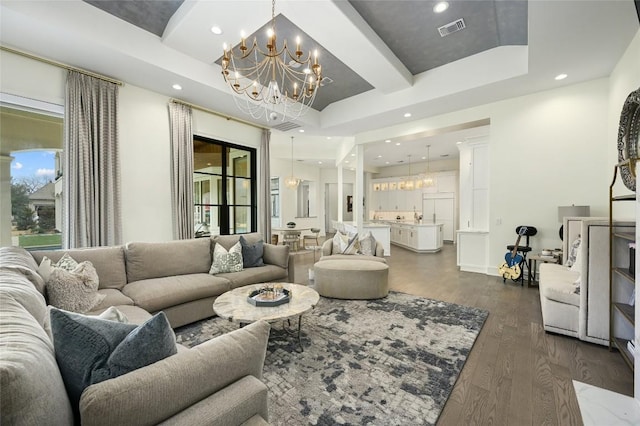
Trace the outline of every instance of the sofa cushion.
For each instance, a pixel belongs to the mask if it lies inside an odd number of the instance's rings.
[[[262,266],[264,265],[263,258],[263,248],[264,244],[263,240],[259,240],[259,241],[253,244],[249,243],[244,236],[241,235],[239,239],[242,249],[243,268],[250,268]]]
[[[224,273],[216,276],[224,278],[231,282],[231,288],[235,288],[251,284],[274,281],[279,280],[286,281],[288,277],[287,270],[275,265],[264,265],[264,266],[252,268],[238,272]]]
[[[37,425],[41,424],[62,425],[73,425],[73,413],[55,357],[52,343],[42,327],[29,313],[26,309],[9,294],[3,294],[0,306],[0,375],[0,425]]]
[[[95,269],[90,262],[84,261],[77,265],[77,267],[71,271],[56,267],[52,271],[46,286],[47,295],[50,304],[58,308],[74,312],[84,313],[87,312],[102,302],[105,296],[98,293],[98,278]]]
[[[113,289],[103,289],[98,291],[98,293],[105,296],[101,303],[95,306],[91,309],[90,313],[97,311],[101,311],[111,306],[128,305],[134,305],[134,301],[119,290]]]
[[[54,262],[58,262],[66,252],[74,259],[79,262],[86,261],[90,261],[96,270],[99,278],[99,289],[111,288],[122,289],[126,283],[126,277],[124,247],[120,246],[113,246],[111,247],[103,247],[87,248],[68,250],[42,251],[33,251],[31,253],[36,262],[40,264],[45,255]]]
[[[289,258],[289,247],[285,245],[280,245],[280,246],[269,244],[264,244],[263,249],[263,260],[266,265],[274,265],[286,269],[288,268]]]
[[[564,266],[555,264],[545,264],[540,265],[540,292],[541,296],[551,300],[576,306],[580,306],[580,295],[575,293],[575,281],[579,278],[580,274]]]
[[[32,282],[36,289],[42,294],[44,294],[45,288],[45,282],[37,272],[38,265],[29,252],[20,247],[10,246],[12,247],[0,247],[0,269],[12,270],[22,274],[23,275]]]
[[[228,250],[232,247],[238,242],[240,238],[239,233],[234,235],[217,235],[212,237],[213,243],[221,244],[224,248]],[[250,244],[254,244],[261,240],[264,241],[262,234],[258,233],[247,233],[242,235],[246,241]]]
[[[0,281],[2,284],[0,287],[0,305],[5,297],[13,297],[15,301],[22,305],[41,326],[44,326],[48,314],[44,296],[40,293],[29,279],[21,273],[14,270],[4,269],[0,269]]]
[[[129,284],[123,289],[123,293],[134,301],[136,305],[152,313],[172,306],[208,297],[218,296],[230,289],[230,282],[223,278],[205,273],[199,274],[183,275],[137,281]]]
[[[215,274],[231,272],[240,272],[243,268],[242,246],[239,241],[227,251],[221,244],[216,243],[213,254],[213,261],[209,273],[211,274]]]
[[[79,420],[79,407],[80,397],[85,388],[90,385],[114,378],[158,361],[176,353],[175,336],[164,313],[160,313],[139,326],[75,314],[53,308],[51,312],[51,325],[54,338],[55,356],[67,390],[71,404]]]
[[[134,242],[126,244],[126,267],[127,279],[129,283],[148,279],[208,272],[211,266],[211,254],[210,239],[206,238],[178,240],[161,243],[154,243]]]

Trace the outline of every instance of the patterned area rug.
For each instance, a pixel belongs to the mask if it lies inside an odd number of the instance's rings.
[[[264,380],[269,389],[269,407],[270,423],[276,425],[341,425],[346,424],[404,425],[435,424],[446,402],[471,349],[488,315],[488,311],[392,292],[386,299],[367,301],[350,301],[322,298],[314,310],[303,317],[302,336],[304,352],[298,353],[297,339],[272,332],[264,367]],[[238,327],[226,321],[215,317],[176,329],[177,342],[190,347]],[[272,328],[280,328],[281,324],[275,323]]]

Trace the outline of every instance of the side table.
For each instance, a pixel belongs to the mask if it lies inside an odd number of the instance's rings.
[[[526,258],[530,261],[531,267],[529,271],[528,278],[528,287],[532,287],[532,281],[535,283],[537,271],[537,262],[548,263],[552,263],[559,264],[561,257],[557,256],[544,256],[539,253],[537,254],[531,255]]]

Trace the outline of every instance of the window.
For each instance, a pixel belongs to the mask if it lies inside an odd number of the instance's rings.
[[[11,203],[1,208],[12,211],[5,216],[11,221],[3,219],[0,225],[8,234],[10,229],[11,240],[2,243],[17,245],[30,249],[55,249],[61,247],[62,213],[62,190],[63,186],[61,162],[63,142],[63,107],[17,96],[2,93],[0,97],[0,125],[3,129],[2,154],[13,157],[10,166],[11,181],[1,186],[3,191],[10,189]]]
[[[279,188],[279,178],[277,177],[275,178],[271,178],[270,186],[271,202],[271,215],[272,219],[276,219],[280,217],[280,211]]]
[[[225,143],[197,136],[194,140],[194,215],[196,236],[237,234],[257,231],[256,160],[256,153],[255,149]]]

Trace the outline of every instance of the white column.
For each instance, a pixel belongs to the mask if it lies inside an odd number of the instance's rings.
[[[355,220],[359,235],[363,233],[363,218],[364,184],[364,146],[360,144],[361,145],[356,145],[356,177],[353,206]]]
[[[12,229],[11,222],[11,173],[10,168],[13,157],[4,155],[0,155],[0,246],[11,246],[12,242],[11,233]]]
[[[338,222],[343,222],[343,206],[344,202],[343,179],[343,167],[342,163],[340,163],[337,170],[338,174],[338,185],[337,183],[338,189],[338,202],[337,206],[338,206],[337,218]]]

